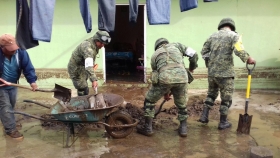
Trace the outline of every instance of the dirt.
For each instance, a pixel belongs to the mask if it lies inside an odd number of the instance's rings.
[[[188,138],[180,138],[176,130],[178,127],[177,112],[172,99],[164,104],[161,112],[153,122],[153,127],[156,134],[152,137],[146,137],[137,133],[135,129],[128,137],[121,139],[113,139],[106,134],[103,125],[95,124],[79,124],[74,127],[87,126],[86,130],[78,138],[74,145],[69,148],[63,148],[65,135],[64,126],[60,123],[54,123],[44,122],[21,115],[16,115],[18,125],[17,127],[24,136],[24,141],[20,143],[12,143],[8,137],[0,137],[0,157],[35,157],[39,155],[42,157],[71,157],[75,158],[92,157],[100,157],[104,158],[117,157],[208,157],[225,157],[229,158],[244,157],[249,157],[248,152],[252,146],[263,146],[272,150],[275,158],[280,156],[280,148],[279,144],[280,138],[280,110],[280,92],[274,91],[252,91],[250,97],[248,114],[253,115],[253,120],[250,135],[240,135],[236,134],[236,130],[239,114],[244,114],[245,91],[234,91],[233,102],[228,119],[232,124],[232,128],[221,131],[216,129],[219,121],[219,112],[220,98],[217,99],[213,108],[210,112],[210,121],[206,126],[196,121],[199,117],[202,111],[203,105],[206,95],[207,90],[190,89],[188,95],[189,98],[187,106],[189,115],[188,124]],[[117,94],[123,97],[126,102],[118,108],[127,112],[133,117],[143,121],[143,108],[144,97],[149,87],[142,87],[132,86],[128,87],[120,86],[104,87],[99,88],[99,93],[112,93]],[[50,116],[50,110],[40,106],[29,103],[22,102],[23,98],[37,101],[50,106],[54,105],[57,101],[51,93],[26,92],[26,90],[19,89],[19,97],[15,110],[46,118]],[[163,99],[160,99],[156,104],[155,110],[158,110],[159,106]],[[91,89],[90,94],[95,94]]]
[[[124,111],[131,115],[132,118],[140,120],[139,124],[143,124],[144,122],[144,112],[143,107],[139,107],[139,105],[134,105],[131,103],[138,103],[142,101],[143,102],[144,95],[138,95],[137,99],[132,100],[124,105],[118,107],[120,111],[121,110]],[[198,117],[202,114],[204,100],[206,96],[205,94],[203,95],[194,95],[189,97],[187,107],[189,117]],[[160,113],[157,117],[154,122],[162,124],[161,126],[170,125],[174,124],[171,118],[172,117],[176,117],[178,114],[178,110],[176,106],[172,105],[171,107],[165,108],[164,109],[164,104],[163,107]],[[216,101],[213,107],[209,112],[209,117],[211,118],[215,118],[219,112],[220,101]],[[60,122],[48,122],[42,121],[42,126],[45,127],[50,127],[61,126],[64,124]],[[98,124],[84,124],[88,129],[92,128],[94,129],[99,128],[103,128],[103,126]],[[44,114],[40,117],[47,119],[51,119],[51,116],[47,114]],[[21,107],[24,109],[29,105],[25,105]],[[160,107],[157,107],[156,112],[158,112],[158,108]],[[169,120],[171,121],[166,121]]]
[[[138,87],[134,86],[128,87],[117,86],[115,87],[111,87],[109,88],[103,87],[99,89],[99,93],[116,93],[123,92],[120,94],[125,100],[123,105],[118,107],[119,109],[124,111],[130,114],[134,118],[140,120],[139,124],[143,124],[144,120],[143,102],[145,98],[145,94],[148,90],[148,87]],[[204,92],[200,92],[196,93],[190,92],[188,98],[187,107],[189,118],[197,118],[201,115],[203,108],[203,104],[205,100],[206,96],[205,90]],[[176,117],[178,113],[177,109],[173,102],[173,99],[172,99],[164,104],[160,113],[157,117],[154,122],[159,122],[163,124],[162,126],[173,124],[172,118]],[[221,102],[218,97],[214,104],[213,108],[209,112],[209,119],[218,120],[219,118],[219,108]],[[279,110],[280,106],[280,97],[275,100],[271,100],[267,107],[262,109],[264,111],[269,111],[269,108],[271,109],[270,111]],[[54,99],[46,99],[42,97],[36,97],[35,101],[42,103],[46,105],[52,106],[57,101]],[[42,122],[42,127],[54,127],[57,125],[61,126],[64,123],[54,122]],[[24,110],[28,107],[36,106],[29,103],[24,103],[20,105],[22,106],[17,106],[17,109]],[[84,126],[89,126],[89,128],[103,128],[103,125],[93,124],[84,124]],[[159,105],[163,100],[163,98],[157,102],[155,109],[157,113]],[[46,114],[42,114],[41,117],[47,119],[52,116]],[[233,108],[238,109],[242,106],[235,104],[231,107]],[[261,109],[262,105],[261,104],[255,109]],[[23,119],[28,117],[24,117],[17,121],[19,122]],[[240,104],[244,106],[244,103]],[[39,115],[38,113],[34,115]],[[244,102],[244,100],[241,101]]]

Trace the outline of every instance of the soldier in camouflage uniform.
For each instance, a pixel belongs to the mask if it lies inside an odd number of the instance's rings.
[[[137,132],[144,135],[149,136],[153,135],[152,126],[152,121],[154,117],[155,113],[155,104],[163,95],[166,100],[169,100],[171,93],[174,97],[174,102],[178,109],[178,119],[180,122],[180,124],[178,132],[180,136],[185,137],[187,136],[187,125],[186,121],[188,117],[187,112],[186,106],[187,100],[187,89],[188,77],[187,72],[184,65],[183,57],[185,56],[189,57],[190,64],[189,65],[189,69],[192,73],[197,66],[198,54],[191,48],[179,43],[169,43],[167,39],[163,38],[159,38],[155,43],[155,52],[151,59],[151,67],[153,71],[152,76],[152,86],[147,93],[145,99],[144,104],[145,114],[144,112],[145,120],[145,125],[137,125]]]
[[[77,46],[75,50],[73,52],[68,64],[68,72],[75,88],[77,89],[77,92],[78,96],[88,95],[89,94],[89,90],[87,82],[88,77],[92,83],[92,88],[97,88],[98,84],[97,83],[97,78],[94,72],[93,65],[94,67],[96,57],[100,49],[111,41],[110,35],[105,31],[98,31],[94,36],[88,39],[87,39]]]
[[[208,94],[204,104],[202,115],[198,121],[203,123],[207,123],[209,122],[208,118],[209,110],[214,104],[215,100],[220,92],[221,99],[220,114],[220,121],[218,127],[218,129],[222,130],[231,127],[231,123],[227,121],[228,111],[232,103],[232,97],[234,89],[234,79],[235,75],[234,68],[233,53],[239,57],[243,62],[247,62],[247,64],[255,64],[256,61],[245,51],[241,41],[241,37],[235,31],[235,25],[234,21],[230,18],[225,18],[220,21],[218,28],[218,32],[213,33],[207,40],[204,44],[201,53],[204,60],[208,69]]]

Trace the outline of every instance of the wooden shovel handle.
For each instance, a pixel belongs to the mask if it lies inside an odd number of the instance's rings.
[[[11,83],[10,86],[13,86],[26,89],[31,90],[32,90],[32,88],[25,86],[17,84]],[[37,89],[34,91],[48,92],[55,92],[56,90],[55,89],[49,90],[41,89]]]
[[[26,89],[33,90],[29,87],[17,84],[12,83],[8,86],[12,86]]]

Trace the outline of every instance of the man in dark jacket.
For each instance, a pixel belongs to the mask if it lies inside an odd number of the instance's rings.
[[[35,70],[32,64],[27,52],[24,50],[20,50],[16,42],[15,37],[9,34],[4,34],[0,36],[0,66],[0,115],[1,121],[4,127],[6,134],[13,138],[18,139],[22,139],[23,135],[16,129],[16,125],[15,118],[14,114],[8,113],[5,111],[13,111],[16,103],[17,93],[17,88],[10,85],[1,81],[6,81],[12,83],[17,83],[20,77],[22,72],[30,85],[33,91],[34,91],[38,88],[36,83],[37,77],[35,73]]]

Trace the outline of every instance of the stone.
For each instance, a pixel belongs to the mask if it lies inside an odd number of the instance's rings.
[[[254,146],[256,147],[251,147],[250,152],[250,158],[273,158],[273,152],[269,149],[265,147],[259,146]]]

